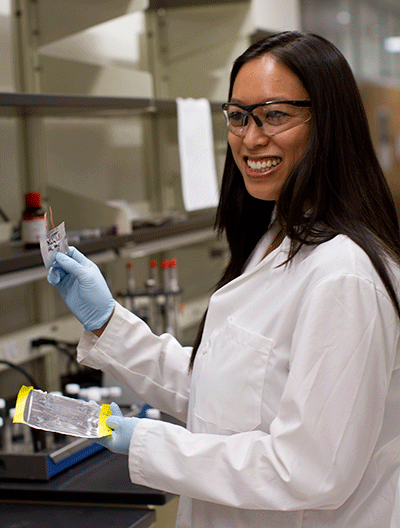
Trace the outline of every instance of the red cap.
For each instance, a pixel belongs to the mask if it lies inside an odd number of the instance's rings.
[[[126,268],[128,269],[132,269],[133,267],[133,266],[132,262],[127,262],[126,264]]]
[[[40,192],[30,192],[25,194],[25,203],[26,207],[41,207],[41,196]]]
[[[157,266],[158,265],[156,260],[151,260],[150,263],[150,267],[152,268],[156,268]]]
[[[177,259],[173,258],[172,258],[169,263],[169,267],[173,268],[176,267],[177,263]]]
[[[169,264],[168,260],[164,259],[163,259],[161,263],[162,270],[163,269],[164,269],[168,268]]]

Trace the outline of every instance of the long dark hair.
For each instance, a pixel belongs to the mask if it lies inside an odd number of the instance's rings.
[[[309,139],[305,151],[283,185],[277,203],[277,217],[292,243],[287,262],[291,261],[304,244],[324,242],[339,234],[347,235],[366,252],[384,284],[400,318],[400,307],[384,254],[400,263],[400,239],[398,219],[390,191],[374,151],[364,107],[354,77],[346,60],[337,48],[327,40],[317,35],[298,32],[283,32],[267,38],[251,46],[235,62],[231,71],[229,99],[238,73],[243,64],[270,52],[298,77],[308,94],[312,104]],[[216,287],[218,289],[242,273],[246,261],[257,243],[268,228],[275,203],[255,199],[247,193],[239,170],[228,147],[215,226],[221,236],[225,232],[230,250],[230,261]],[[192,369],[204,328],[204,317],[194,344],[190,365]],[[304,215],[305,202],[312,206],[308,214]]]

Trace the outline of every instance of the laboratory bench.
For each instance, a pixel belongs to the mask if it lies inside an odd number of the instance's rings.
[[[65,520],[69,518],[69,524],[75,528],[138,528],[148,528],[156,521],[156,512],[150,507],[166,505],[175,495],[134,484],[130,481],[127,456],[114,454],[105,449],[61,473],[46,482],[36,481],[0,480],[0,515],[2,528],[13,528],[18,525],[27,528],[58,528],[65,525]]]
[[[110,505],[122,507],[157,505],[163,505],[173,498],[172,494],[138,485],[132,483],[129,477],[127,456],[115,454],[104,449],[99,452],[57,475],[48,481],[38,481],[0,480],[0,501],[37,502],[64,504],[73,504]]]
[[[58,528],[68,526],[72,526],[75,528],[148,528],[156,521],[155,511],[147,509],[121,508],[108,508],[92,506],[79,506],[24,504],[4,504],[0,503],[1,528]]]

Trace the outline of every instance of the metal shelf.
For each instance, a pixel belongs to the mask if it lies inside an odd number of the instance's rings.
[[[105,117],[138,114],[172,115],[176,113],[177,107],[175,100],[170,100],[146,98],[113,97],[103,96],[68,95],[50,94],[35,94],[11,92],[0,92],[0,116],[11,117],[37,117],[78,116]],[[222,103],[210,102],[212,111],[219,111]]]
[[[77,246],[84,254],[89,255],[92,260],[98,264],[110,262],[119,258],[135,258],[188,245],[210,240],[216,236],[213,228],[214,222],[214,214],[205,214],[191,217],[184,221],[174,222],[160,226],[135,229],[131,234],[118,236],[109,236],[83,243]],[[43,279],[47,276],[47,270],[43,265],[39,249],[25,250],[20,242],[0,244],[0,290],[5,289]]]
[[[217,4],[240,3],[245,3],[247,0],[150,0],[149,5],[150,9],[159,9],[164,8],[164,9],[180,7],[188,7],[195,6],[193,7],[206,6],[213,6]]]

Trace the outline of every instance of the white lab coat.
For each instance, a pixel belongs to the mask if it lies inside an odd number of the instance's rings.
[[[263,260],[262,255],[276,233],[272,227],[254,252],[244,273],[212,295],[203,337],[192,375],[187,374],[191,347],[183,347],[170,335],[154,336],[143,322],[119,305],[100,339],[86,331],[79,345],[79,362],[106,371],[141,394],[147,402],[187,423],[187,427],[145,419],[136,426],[130,445],[129,470],[133,482],[181,495],[177,527],[186,528],[397,528],[400,524],[392,515],[397,500],[400,457],[400,378],[399,321],[385,289],[364,252],[346,237],[341,235],[317,247],[304,247],[289,267],[276,267],[288,257],[289,239]]]

